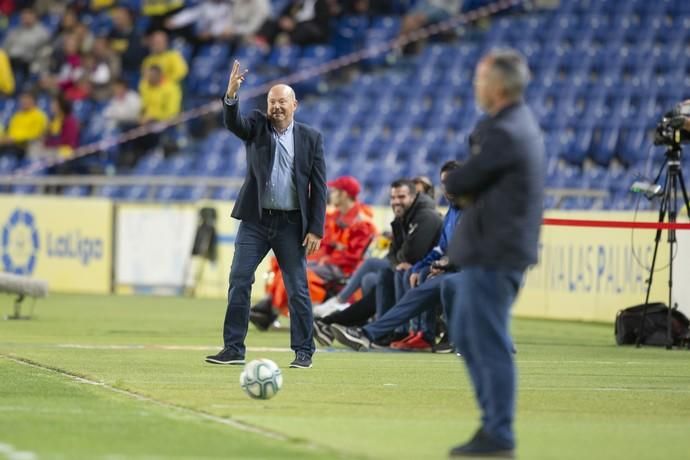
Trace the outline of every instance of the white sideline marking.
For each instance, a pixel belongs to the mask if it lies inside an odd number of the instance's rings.
[[[242,431],[256,434],[264,437],[282,441],[287,441],[291,439],[288,436],[239,421],[214,415],[154,399],[134,392],[117,388],[106,383],[92,380],[78,376],[63,370],[42,365],[38,363],[20,358],[4,355],[0,356],[19,364],[55,373],[78,382],[83,383],[100,386],[105,389],[137,400],[154,404],[167,409],[171,409],[177,412],[195,416],[207,420],[231,427]],[[326,448],[310,442],[303,442],[306,447],[314,449],[323,449]],[[20,460],[20,457],[11,457],[12,460]],[[29,458],[21,458],[21,460],[29,460]]]
[[[15,450],[13,445],[0,442],[0,454],[4,454],[5,457],[9,460],[34,460],[38,458],[37,454],[33,452],[27,451],[23,451]]]
[[[99,350],[127,350],[150,349],[155,349],[175,351],[216,351],[223,347],[218,346],[178,345],[166,345],[154,344],[148,345],[132,344],[128,345],[90,344],[56,344],[56,348],[78,349]],[[274,347],[248,347],[246,351],[253,352],[293,352],[290,348]]]

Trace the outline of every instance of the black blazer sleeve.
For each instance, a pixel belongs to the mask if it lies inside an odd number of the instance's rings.
[[[257,118],[254,111],[250,116],[245,117],[241,115],[239,107],[239,100],[235,98],[234,103],[228,104],[223,98],[223,119],[225,127],[232,132],[239,138],[245,141],[249,140],[256,135]]]
[[[309,203],[311,210],[311,218],[308,227],[308,232],[322,238],[324,233],[325,217],[327,201],[326,170],[324,155],[323,139],[319,132],[315,142],[315,151],[311,173],[309,180],[310,184],[310,190]]]

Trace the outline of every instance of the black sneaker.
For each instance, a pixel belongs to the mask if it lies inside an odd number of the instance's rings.
[[[462,457],[479,458],[506,458],[510,459],[515,458],[514,449],[496,441],[481,429],[476,433],[471,440],[464,444],[454,447],[449,453],[449,457],[453,458]]]
[[[442,354],[448,354],[453,352],[453,346],[450,342],[448,336],[444,334],[436,345],[432,348],[432,352]]]
[[[232,365],[245,365],[245,358],[241,355],[234,351],[228,348],[225,348],[215,355],[210,355],[206,357],[205,361],[209,363],[215,364]]]
[[[312,368],[312,360],[310,356],[302,353],[297,353],[295,359],[290,363],[289,368],[298,368],[303,369]]]
[[[328,347],[332,345],[334,339],[334,335],[329,325],[320,320],[314,320],[314,336],[317,342],[323,346]]]
[[[371,342],[364,332],[362,328],[348,328],[342,325],[332,324],[331,326],[335,339],[342,344],[356,351],[367,351],[371,346]]]

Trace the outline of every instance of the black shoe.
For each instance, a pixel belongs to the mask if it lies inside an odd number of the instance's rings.
[[[331,327],[336,340],[342,344],[356,351],[365,351],[369,349],[372,343],[361,328],[348,328],[342,325],[332,324]]]
[[[245,357],[235,352],[228,348],[225,348],[215,355],[210,355],[206,357],[205,361],[209,363],[215,364],[234,365],[245,365]]]
[[[295,359],[290,363],[289,368],[298,368],[303,369],[312,368],[312,360],[310,356],[302,353],[297,353]]]
[[[450,341],[447,335],[443,335],[438,343],[432,348],[432,352],[442,354],[448,354],[453,352],[453,346]]]
[[[487,434],[480,428],[471,440],[464,444],[454,447],[449,453],[449,457],[454,458],[460,457],[481,458],[515,458],[514,449],[496,441]]]
[[[329,325],[324,323],[320,320],[314,320],[314,336],[318,343],[326,347],[328,347],[332,345],[334,339],[334,335]]]

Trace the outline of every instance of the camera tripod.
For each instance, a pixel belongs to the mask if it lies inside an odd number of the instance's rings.
[[[667,147],[665,154],[665,161],[655,179],[654,183],[658,183],[665,168],[666,172],[659,210],[658,223],[663,223],[668,213],[668,223],[672,224],[676,222],[678,207],[678,185],[680,184],[685,207],[690,218],[690,205],[681,167],[681,157],[682,149],[678,143],[673,143]],[[673,253],[677,242],[675,229],[668,228],[669,260],[668,301],[666,336],[666,349],[671,349],[673,344],[671,333],[673,302],[672,296],[673,282]],[[652,285],[659,244],[661,239],[662,229],[657,227],[655,238],[655,242],[646,295],[644,306],[640,321],[639,332],[636,343],[636,347],[640,347],[644,337],[644,328]]]

